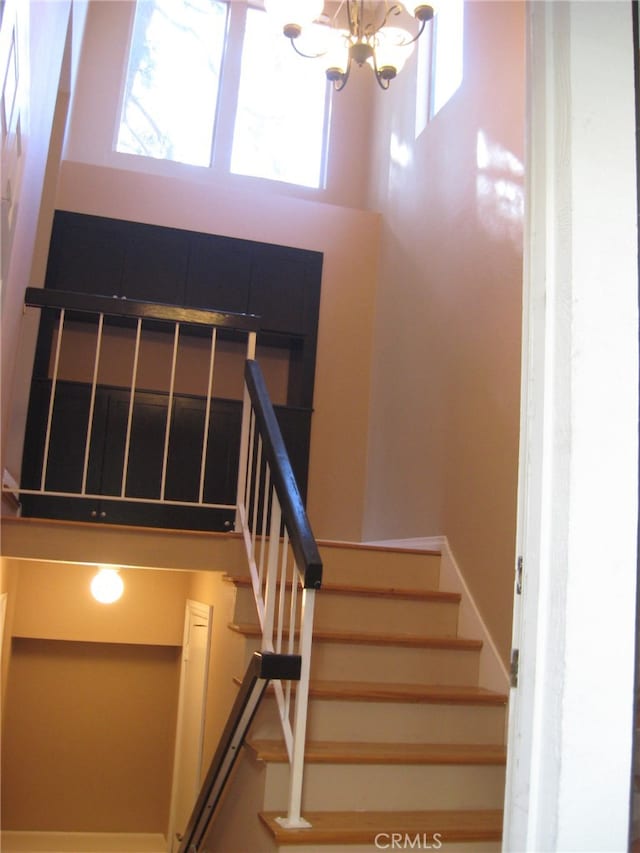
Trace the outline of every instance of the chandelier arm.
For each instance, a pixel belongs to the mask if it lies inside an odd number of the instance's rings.
[[[420,37],[424,31],[425,28],[428,21],[423,19],[420,23],[420,27],[417,33],[410,41],[406,42],[402,42],[400,46],[404,47],[412,44],[416,42]]]
[[[314,59],[319,58],[326,55],[326,51],[320,53],[312,54],[307,54],[302,51],[297,47],[295,42],[295,38],[291,37],[289,38],[291,45],[296,53],[300,56],[304,58],[309,58]]]
[[[376,55],[374,50],[373,55],[373,61],[374,75],[377,82],[381,89],[385,90],[389,89],[390,83],[390,79],[383,78],[378,68]]]
[[[394,3],[388,8],[380,25],[374,29],[372,35],[378,32],[387,24],[389,17],[393,14],[397,15],[401,13],[402,9],[401,4]]]

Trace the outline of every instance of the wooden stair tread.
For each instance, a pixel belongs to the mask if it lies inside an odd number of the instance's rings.
[[[503,765],[507,762],[505,746],[492,744],[400,743],[346,742],[337,741],[308,741],[305,747],[305,761],[313,763],[376,764]],[[282,740],[250,739],[245,743],[258,759],[271,762],[284,763],[288,761],[286,749]]]
[[[377,835],[395,833],[407,834],[412,838],[419,835],[432,840],[434,844],[439,841],[442,849],[446,850],[446,843],[474,841],[501,841],[503,812],[499,810],[437,810],[431,811],[316,811],[304,812],[303,816],[312,827],[297,829],[285,829],[276,822],[278,812],[262,812],[258,815],[278,844],[374,844]]]
[[[369,543],[353,542],[334,540],[318,539],[317,543],[320,549],[327,548],[334,548],[340,550],[347,550],[368,551],[380,553],[398,553],[418,556],[422,555],[431,556],[442,556],[442,551],[438,548],[416,548],[399,545],[384,545]]]
[[[310,682],[310,695],[315,698],[360,700],[366,701],[414,702],[454,704],[485,705],[505,705],[508,696],[472,686],[458,686],[400,683],[325,681]]]
[[[428,589],[366,586],[347,584],[324,583],[319,591],[323,594],[338,594],[369,597],[381,597],[389,599],[414,599],[423,601],[458,604],[461,600],[461,593],[442,591],[435,589]],[[228,574],[223,578],[236,586],[251,587],[251,581],[248,576],[236,576]],[[290,581],[287,586],[291,586]]]
[[[388,645],[404,647],[455,650],[460,651],[480,651],[483,641],[456,637],[436,637],[414,634],[360,632],[314,629],[313,636],[314,642],[326,642],[354,644]],[[256,637],[261,636],[261,631],[258,625],[243,623],[229,623],[230,629],[247,637]]]

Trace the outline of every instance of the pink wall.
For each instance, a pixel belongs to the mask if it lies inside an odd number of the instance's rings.
[[[401,75],[378,105],[372,200],[383,216],[376,323],[365,531],[368,539],[415,537],[445,534],[484,617],[506,659],[510,647],[518,447],[522,253],[524,95],[524,2],[466,2],[464,76],[461,87],[416,140],[414,129],[415,81],[411,73]]]
[[[28,25],[31,62],[24,56],[19,76],[23,74],[29,82],[25,101],[22,105],[23,163],[22,178],[18,189],[19,197],[16,225],[6,280],[2,284],[2,311],[3,319],[1,349],[2,426],[2,466],[10,465],[15,471],[14,460],[7,460],[7,446],[10,418],[17,416],[11,397],[12,380],[16,366],[16,351],[22,315],[25,288],[31,283],[30,277],[55,109],[62,66],[71,1],[61,0],[55,3],[45,2],[21,3],[19,25]],[[8,4],[5,15],[8,21],[10,6]]]

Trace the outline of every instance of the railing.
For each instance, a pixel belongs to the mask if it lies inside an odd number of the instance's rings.
[[[301,814],[301,806],[315,592],[321,587],[322,564],[259,365],[255,360],[247,360],[245,367],[245,388],[239,474],[236,528],[242,532],[262,634],[262,649],[251,662],[180,845],[178,853],[197,853],[209,827],[222,791],[269,680],[273,685],[290,765],[288,813],[277,819],[285,828],[309,827]]]
[[[322,564],[259,365],[254,361],[247,361],[245,368],[245,398],[238,487],[237,527],[243,534],[262,634],[262,651],[301,655],[301,672],[293,703],[293,685],[290,680],[283,688],[282,681],[274,684],[291,771],[287,817],[280,820],[284,826],[293,827],[309,825],[301,817],[301,798],[315,593],[322,583]]]
[[[197,853],[207,833],[217,805],[238,755],[248,729],[258,708],[270,679],[297,679],[300,675],[300,657],[255,652],[251,660],[205,779],[184,833],[178,834],[180,842],[178,853]]]
[[[212,430],[213,391],[218,339],[221,334],[246,341],[245,358],[254,359],[259,318],[249,315],[233,314],[35,288],[27,288],[25,305],[57,310],[57,320],[51,334],[51,351],[44,354],[46,409],[44,435],[37,442],[42,465],[19,488],[20,495],[53,498],[78,498],[97,501],[125,502],[129,505],[146,504],[209,510],[228,510],[232,519],[236,509],[235,502],[206,500],[205,488]],[[174,482],[180,466],[173,461],[170,451],[177,412],[176,365],[187,333],[193,334],[194,328],[209,339],[205,388],[199,400],[203,405],[201,434],[192,437],[201,458],[193,462],[194,475],[188,485],[186,498],[172,496],[172,492],[186,491],[182,485],[177,490]],[[96,445],[105,438],[95,424],[97,401],[105,386],[98,381],[104,362],[103,352],[105,333],[115,322],[133,327],[132,358],[128,369],[129,385],[118,389],[128,396],[124,423],[119,424],[119,459],[109,459],[110,489],[96,489],[95,459],[99,452]],[[162,396],[164,424],[157,428],[163,432],[162,443],[152,476],[146,471],[133,477],[130,469],[137,464],[132,449],[132,434],[137,404],[144,394],[139,382],[143,327],[161,331],[171,352]],[[63,435],[66,454],[75,453],[77,464],[69,476],[58,478],[51,468],[60,465],[51,453],[54,428],[60,433],[62,429],[55,420],[58,405],[64,406],[59,394],[73,384],[82,386],[82,422],[73,422],[73,442],[69,442],[69,435]],[[61,365],[67,327],[79,320],[95,329],[95,343],[90,367],[91,379],[85,383],[68,383]],[[155,493],[148,493],[152,481]],[[67,370],[72,359],[66,357]],[[59,488],[61,478],[65,487]]]

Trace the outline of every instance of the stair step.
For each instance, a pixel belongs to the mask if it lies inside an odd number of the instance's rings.
[[[383,837],[391,850],[391,838],[394,834],[402,839],[406,834],[412,842],[418,835],[423,849],[430,840],[433,849],[447,849],[447,845],[455,842],[498,841],[502,838],[502,810],[442,811],[321,811],[305,812],[304,817],[312,825],[308,828],[296,829],[285,829],[275,820],[279,815],[275,812],[260,812],[259,817],[279,845],[344,845],[367,844],[373,845]]]
[[[428,702],[419,700],[403,701],[402,696],[375,702],[369,698],[365,714],[362,704],[362,695],[352,698],[355,691],[352,687],[346,696],[332,694],[331,698],[313,697],[310,703],[307,729],[308,739],[317,741],[421,742],[428,738],[429,742],[454,743],[502,744],[504,740],[506,709],[506,699],[499,704],[472,704],[459,702],[455,704],[438,704],[432,691],[431,697],[434,701]],[[281,737],[281,726],[275,698],[271,695],[262,705],[252,725],[251,737],[257,739],[272,739]]]
[[[341,584],[324,584],[315,599],[314,623],[317,629],[357,632],[366,632],[373,625],[378,632],[425,633],[435,636],[457,636],[460,595],[431,589],[401,589],[389,586],[366,587],[361,585]],[[249,577],[228,577],[227,582],[237,590],[232,621],[239,623],[254,623],[256,610],[252,587]],[[285,614],[289,612],[291,596],[291,585],[289,581],[285,598]]]
[[[313,698],[344,700],[385,702],[453,704],[493,706],[505,706],[507,702],[507,695],[472,686],[429,685],[408,683],[393,683],[387,684],[371,682],[321,681],[310,682],[309,695]]]
[[[506,761],[506,749],[503,745],[481,744],[398,743],[345,742],[335,741],[308,741],[305,748],[305,761],[311,763],[350,764],[401,764],[504,765]],[[287,752],[284,744],[281,740],[260,739],[247,741],[246,745],[258,759],[267,762],[288,762]]]
[[[344,583],[373,587],[388,586],[403,588],[437,589],[439,585],[441,555],[439,551],[419,550],[357,544],[320,541],[319,545],[323,566],[323,584]]]
[[[429,601],[459,604],[461,599],[461,593],[442,591],[436,589],[406,588],[383,586],[366,586],[350,584],[328,583],[323,583],[321,589],[322,595],[347,595],[371,597],[381,597],[387,599],[403,599]],[[239,576],[225,575],[224,580],[231,583],[238,587],[251,587],[251,579],[247,576]],[[286,586],[290,589],[290,581]]]
[[[463,651],[481,651],[483,641],[456,637],[438,637],[413,634],[336,631],[319,629],[313,631],[313,641],[352,644],[388,645],[404,647],[440,649]],[[261,636],[261,630],[257,625],[242,623],[229,623],[230,629],[247,637],[256,637]]]

